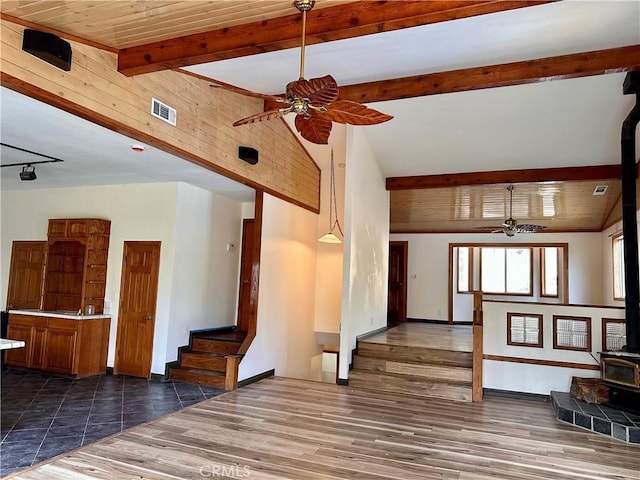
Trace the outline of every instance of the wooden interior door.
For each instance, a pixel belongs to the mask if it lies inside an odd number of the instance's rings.
[[[118,319],[114,373],[148,378],[150,375],[154,333],[157,295],[160,254],[160,242],[124,241],[123,265],[121,281],[120,300]]]
[[[248,331],[250,305],[251,299],[252,272],[254,244],[254,219],[243,219],[241,262],[239,286],[238,317],[237,328],[240,331]]]
[[[44,272],[47,245],[46,241],[13,241],[8,283],[7,301],[6,305],[7,309],[39,309],[41,304]]]
[[[388,294],[388,311],[387,322],[388,326],[393,326],[406,321],[407,315],[406,311],[407,297],[407,272],[408,250],[408,242],[404,241],[392,241],[389,245],[389,271]]]

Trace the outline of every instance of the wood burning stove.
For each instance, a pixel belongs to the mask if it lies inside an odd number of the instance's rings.
[[[627,352],[601,352],[601,379],[610,384],[619,385],[636,389],[640,389],[640,354]]]

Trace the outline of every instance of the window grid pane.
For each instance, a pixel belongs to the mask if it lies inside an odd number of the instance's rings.
[[[558,296],[558,247],[544,247],[543,252],[544,264],[543,269],[544,273],[542,294],[545,296]]]
[[[605,344],[604,346],[606,351],[620,351],[626,344],[626,324],[623,322],[607,322],[605,325]]]
[[[506,289],[507,293],[527,294],[531,292],[530,277],[531,265],[531,261],[530,249],[526,248],[510,248],[506,250],[506,260],[507,270]]]
[[[625,297],[624,259],[624,242],[623,235],[619,235],[613,238],[613,259],[614,293],[614,298],[619,299],[624,299]]]
[[[541,329],[542,315],[533,315],[508,313],[509,335],[508,344],[523,346],[542,346]]]
[[[469,256],[470,247],[458,247],[458,292],[466,292],[470,290],[469,286],[470,270],[469,260],[470,254]]]
[[[588,351],[591,349],[590,340],[590,320],[577,318],[554,317],[554,337],[555,343],[554,348],[577,350],[584,350]]]
[[[484,292],[499,293],[506,293],[505,264],[505,248],[481,248],[482,274],[482,288]]]

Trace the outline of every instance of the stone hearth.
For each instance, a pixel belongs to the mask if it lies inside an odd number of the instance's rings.
[[[589,404],[583,401],[573,398],[569,393],[552,391],[550,397],[552,405],[558,420],[601,434],[632,444],[640,444],[640,414],[616,408],[606,405]]]

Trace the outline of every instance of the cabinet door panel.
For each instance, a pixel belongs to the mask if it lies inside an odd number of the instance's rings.
[[[68,238],[87,238],[89,231],[89,221],[85,219],[68,219]]]
[[[32,355],[31,358],[30,367],[41,369],[44,367],[44,349],[47,330],[46,327],[34,327]]]
[[[25,347],[21,348],[11,349],[6,351],[5,362],[8,365],[23,367],[28,367],[31,360],[31,350],[33,346],[33,327],[24,325],[8,325],[7,336],[9,339],[16,340],[25,341]]]
[[[68,223],[66,219],[50,219],[48,225],[48,238],[63,238],[67,236],[67,223]]]
[[[110,235],[110,221],[97,219],[90,219],[89,222],[89,234],[97,234]]]
[[[39,309],[41,300],[44,270],[46,247],[46,242],[14,241],[12,245],[12,251],[9,275],[7,302],[8,309]]]
[[[59,329],[49,328],[46,337],[44,363],[44,369],[51,372],[72,374],[73,370],[77,332],[73,330]]]

